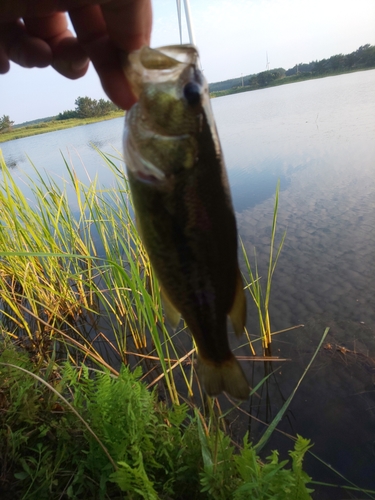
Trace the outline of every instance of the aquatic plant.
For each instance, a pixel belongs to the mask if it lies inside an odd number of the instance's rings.
[[[34,200],[27,199],[2,161],[3,179],[0,189],[0,236],[1,278],[0,283],[1,325],[8,335],[28,348],[39,361],[47,359],[54,348],[58,348],[60,355],[77,360],[82,358],[106,367],[116,374],[121,363],[142,361],[146,379],[152,387],[163,379],[171,401],[179,403],[173,370],[179,370],[191,395],[192,374],[188,377],[182,366],[184,353],[179,352],[164,322],[160,304],[159,288],[133,220],[126,178],[110,157],[101,155],[117,177],[112,188],[100,188],[94,178],[87,187],[63,159],[70,179],[60,188],[50,175],[40,176],[35,167],[36,180],[28,179],[28,184],[34,196]]]
[[[307,477],[302,470],[302,459],[310,444],[299,437],[292,455],[292,469],[274,453],[262,462],[258,453],[284,414],[295,392],[291,395],[259,442],[253,446],[246,441],[242,448],[231,444],[218,400],[203,399],[194,366],[195,347],[187,335],[185,345],[179,341],[185,334],[185,327],[172,334],[165,325],[160,304],[159,287],[134,224],[128,189],[120,158],[98,152],[116,177],[110,188],[99,187],[96,178],[85,185],[63,158],[69,176],[61,188],[51,176],[35,174],[38,180],[26,179],[34,198],[29,200],[18,186],[1,158],[2,180],[0,187],[0,353],[0,424],[1,487],[12,498],[88,498],[123,498],[121,490],[130,498],[185,498],[243,498],[251,494],[256,498],[288,498],[287,491],[293,491],[296,499],[308,498]],[[272,279],[280,247],[274,259],[271,252],[268,280]],[[260,281],[256,271],[248,280],[248,288]],[[274,215],[272,236],[274,242],[276,219]],[[252,391],[257,391],[264,381],[260,381]],[[266,293],[268,307],[270,283]]]
[[[249,290],[251,296],[256,306],[258,312],[259,326],[263,350],[264,354],[269,354],[269,347],[272,341],[269,308],[272,280],[280,253],[286,236],[286,230],[283,234],[277,249],[275,250],[275,239],[276,233],[279,198],[279,194],[280,182],[278,181],[276,189],[271,232],[270,241],[269,259],[268,263],[267,276],[265,280],[265,291],[262,287],[262,280],[259,274],[255,249],[255,261],[254,272],[251,265],[244,245],[241,240],[242,251],[247,272],[244,276],[246,284],[245,289]]]
[[[28,356],[8,344],[0,356],[1,409],[0,414],[0,451],[1,461],[0,486],[2,498],[57,499],[64,495],[68,498],[142,498],[147,499],[180,498],[242,499],[251,493],[253,498],[288,498],[291,491],[297,499],[311,498],[306,484],[311,480],[302,470],[303,457],[310,445],[308,441],[299,437],[291,454],[291,468],[288,460],[279,462],[276,451],[263,463],[245,437],[242,449],[238,453],[227,435],[218,428],[211,430],[199,412],[189,416],[187,404],[170,407],[156,400],[156,391],[149,391],[140,380],[141,368],[132,371],[124,365],[118,376],[114,376],[107,370],[93,370],[84,365],[60,364],[53,359],[39,368],[31,362]]]

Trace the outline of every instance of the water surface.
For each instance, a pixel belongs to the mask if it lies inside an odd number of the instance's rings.
[[[274,337],[273,353],[290,358],[291,362],[281,364],[269,386],[271,409],[265,399],[253,409],[259,418],[266,419],[270,411],[274,416],[296,384],[319,342],[326,325],[331,328],[325,344],[279,427],[286,432],[312,438],[315,453],[359,486],[375,488],[375,225],[375,69],[224,97],[212,101],[229,174],[240,235],[250,256],[256,248],[261,275],[265,274],[276,184],[279,178],[281,187],[278,219],[279,241],[283,230],[288,232],[274,277],[271,299],[271,318],[273,332],[301,323],[306,327]],[[33,175],[26,153],[39,170],[51,171],[56,178],[66,175],[61,153],[72,163],[81,179],[97,175],[102,184],[111,185],[112,179],[92,144],[107,153],[118,155],[121,145],[123,118],[17,140],[2,144],[3,154],[15,177],[27,192],[25,174]],[[312,459],[307,459],[307,466],[311,475],[339,483],[338,477],[331,476]],[[314,498],[352,498],[349,493],[321,490]],[[258,327],[255,312],[249,301],[248,329],[255,337]],[[283,450],[291,447],[291,442],[276,434],[269,446]],[[251,434],[255,441],[264,427],[252,424]],[[247,422],[240,420],[231,427],[242,434]],[[263,368],[256,365],[255,382],[263,375]],[[252,362],[244,365],[250,379],[252,375]],[[235,353],[248,355],[248,349],[238,349]]]

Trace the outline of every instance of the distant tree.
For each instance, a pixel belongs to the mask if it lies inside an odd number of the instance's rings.
[[[268,77],[269,71],[265,71],[257,74],[257,81],[260,86],[266,86],[269,80]]]
[[[314,64],[313,69],[313,73],[317,74],[321,74],[326,73],[329,69],[329,64],[327,60],[325,59],[321,59],[323,60],[315,61]]]
[[[334,71],[345,71],[345,69],[368,68],[375,67],[375,46],[367,44],[360,47],[355,51],[348,55],[338,54],[326,59],[318,60],[307,63],[300,63],[291,68],[286,71],[282,68],[274,69],[270,71],[266,71],[256,74],[243,75],[244,82],[253,89],[269,85],[272,81],[285,76],[290,76],[298,74],[305,75],[322,75]],[[236,88],[242,85],[242,78],[235,78],[219,82],[209,83],[209,92],[216,92],[229,89]]]
[[[2,115],[4,116],[0,118],[0,132],[4,132],[10,130],[12,127],[14,123],[14,121],[11,121],[9,116],[7,115]]]
[[[284,68],[280,67],[281,68],[277,68],[277,69],[273,71],[277,71],[279,75],[279,78],[281,78],[285,77],[286,71]]]
[[[112,101],[101,99],[98,101],[94,99],[87,97],[78,97],[75,102],[76,107],[75,111],[76,117],[81,118],[86,118],[98,116],[102,116],[106,115],[115,110],[120,109],[111,102]]]
[[[355,65],[357,58],[356,54],[354,51],[353,53],[347,54],[345,57],[345,66],[349,68],[351,68]]]
[[[277,70],[271,70],[269,71],[265,71],[257,74],[257,83],[262,87],[269,85],[272,82],[276,80],[282,76],[282,72]]]
[[[298,66],[299,65],[295,65],[294,67],[287,70],[286,72],[286,76],[291,76],[295,74],[297,74]]]
[[[249,85],[254,87],[258,86],[258,82],[257,75],[253,75],[249,80]]]
[[[66,111],[59,113],[59,114],[56,119],[59,120],[65,120],[75,118],[77,118],[77,112],[74,110],[66,110]]]
[[[345,57],[343,54],[340,54],[330,57],[329,62],[330,65],[333,70],[338,70],[343,68],[344,67]]]
[[[97,111],[98,115],[103,116],[119,109],[115,104],[108,100],[100,99],[97,103]]]
[[[368,44],[366,44],[366,45],[359,48],[357,52],[359,53],[359,57],[361,65],[363,65],[366,67],[370,67],[375,65],[375,46],[372,46]]]
[[[77,116],[80,118],[85,118],[97,116],[97,101],[88,97],[79,97],[75,100],[76,110]]]

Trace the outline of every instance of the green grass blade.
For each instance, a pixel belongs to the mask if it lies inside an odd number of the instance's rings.
[[[307,373],[315,359],[315,358],[321,347],[329,331],[328,326],[325,330],[317,348],[310,361],[303,373],[296,386],[275,417],[265,432],[262,436],[259,441],[254,447],[258,453],[262,449],[269,439],[271,435],[277,426],[287,410],[293,398]]]

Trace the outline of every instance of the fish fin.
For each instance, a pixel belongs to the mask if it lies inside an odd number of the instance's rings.
[[[238,400],[247,400],[250,392],[250,388],[243,371],[239,363],[233,354],[230,359],[219,364],[208,360],[205,360],[200,357],[198,359],[198,376],[207,394],[213,397],[218,395],[222,392],[225,392],[229,395]]]
[[[164,313],[169,325],[175,330],[180,322],[181,316],[180,312],[175,308],[169,299],[162,286],[161,287],[161,296]]]
[[[233,303],[232,308],[229,313],[229,316],[231,320],[236,336],[239,337],[242,335],[246,322],[246,299],[244,291],[243,283],[241,275],[238,269],[237,278],[235,296]]]
[[[138,147],[135,143],[133,135],[128,124],[128,118],[126,118],[123,138],[124,150],[124,157],[127,168],[138,181],[149,183],[156,183],[165,180],[165,173],[147,159],[142,157],[139,153]]]

